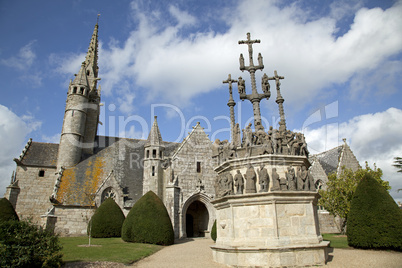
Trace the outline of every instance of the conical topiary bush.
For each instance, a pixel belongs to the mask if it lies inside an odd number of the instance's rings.
[[[108,198],[101,204],[92,217],[90,222],[88,226],[88,234],[91,228],[91,237],[97,238],[120,237],[121,233],[122,226],[125,219],[125,217],[122,211],[115,201],[111,198]]]
[[[215,219],[211,232],[211,236],[212,240],[216,242],[217,236],[217,232],[216,221]]]
[[[122,239],[127,242],[145,243],[163,245],[170,245],[174,243],[174,233],[171,221],[167,211],[161,199],[156,194],[151,191],[149,191],[134,204],[123,224],[122,231]]]
[[[11,220],[19,220],[19,218],[14,209],[12,205],[7,198],[1,198],[0,201],[0,222],[3,222]]]
[[[351,247],[370,249],[392,249],[402,251],[402,212],[389,194],[371,175],[367,174],[358,185],[352,199],[350,211],[348,215],[347,232],[348,243]]]

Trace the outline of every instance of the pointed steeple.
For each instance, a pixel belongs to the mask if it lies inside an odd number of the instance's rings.
[[[155,116],[154,119],[154,121],[150,132],[145,146],[163,146],[163,142],[159,128],[157,122],[157,116]]]
[[[88,86],[90,91],[95,91],[97,87],[97,80],[101,80],[98,77],[98,69],[99,71],[98,64],[98,23],[96,23],[91,39],[85,60],[82,64],[79,72],[76,77],[72,83],[73,85],[77,85]]]

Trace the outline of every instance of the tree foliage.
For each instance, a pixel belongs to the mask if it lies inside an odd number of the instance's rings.
[[[397,173],[398,172],[402,173],[402,157],[395,157],[394,160],[394,165],[392,165],[398,169]]]
[[[353,247],[369,249],[392,249],[402,251],[402,212],[388,192],[381,186],[379,182],[372,177],[371,174],[366,174],[358,185],[351,203],[351,209],[348,216],[348,225],[347,230],[348,244]]]
[[[387,190],[391,189],[388,181],[383,181],[381,177],[383,176],[382,170],[374,165],[374,169],[371,169],[366,161],[366,165],[365,169],[360,169],[354,172],[350,169],[342,168],[342,171],[338,177],[335,173],[328,175],[327,190],[319,190],[321,197],[319,201],[319,205],[324,207],[329,213],[335,216],[339,216],[343,220],[340,227],[342,233],[345,227],[350,209],[352,198],[358,184],[366,174],[369,174],[383,186]]]
[[[5,198],[1,198],[0,201],[0,222],[11,220],[19,220],[19,218],[14,209],[12,205],[9,201],[9,200]]]
[[[59,243],[58,237],[50,232],[25,221],[19,221],[11,220],[9,221],[0,222],[0,267],[61,267],[62,263],[62,253],[60,252],[62,248]]]
[[[121,209],[117,204],[112,198],[107,198],[99,207],[96,211],[92,217],[90,222],[88,225],[88,233],[90,233],[92,237],[96,238],[121,237],[121,230],[125,217]]]
[[[153,192],[149,191],[137,201],[131,209],[123,224],[122,231],[122,239],[127,242],[144,243],[163,245],[170,245],[174,243],[174,230],[168,213],[161,199]]]

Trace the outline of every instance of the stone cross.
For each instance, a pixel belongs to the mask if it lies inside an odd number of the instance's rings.
[[[284,100],[280,92],[280,84],[281,86],[280,80],[284,79],[284,76],[280,76],[278,75],[276,70],[274,71],[274,75],[273,77],[269,77],[268,80],[275,80],[276,84],[277,94],[276,103],[278,104],[279,108],[280,119],[279,126],[279,132],[286,131],[286,124],[284,110],[283,104]]]
[[[253,50],[252,45],[255,43],[260,43],[260,40],[251,40],[250,33],[247,33],[247,40],[241,40],[237,42],[240,44],[245,44],[248,46],[249,58],[249,66],[244,66],[244,58],[242,54],[240,54],[240,70],[242,71],[246,70],[250,73],[252,89],[252,93],[248,95],[246,93],[240,94],[240,99],[244,100],[245,99],[249,99],[253,106],[254,118],[254,126],[256,131],[260,129],[264,131],[261,121],[260,103],[261,99],[265,98],[269,99],[271,93],[265,92],[263,94],[259,94],[257,91],[255,75],[256,70],[260,70],[264,69],[263,60],[260,52],[258,58],[258,64],[256,67],[253,62]]]
[[[229,106],[230,110],[230,115],[231,123],[230,121],[231,127],[231,140],[233,144],[235,137],[235,122],[234,107],[236,104],[233,98],[232,89],[232,83],[236,83],[239,81],[231,79],[231,74],[228,74],[228,79],[223,81],[223,83],[228,83],[229,85],[229,96],[230,94],[229,100],[227,104]]]

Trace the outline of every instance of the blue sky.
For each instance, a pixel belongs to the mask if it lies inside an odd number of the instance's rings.
[[[402,187],[402,178],[392,166],[393,157],[402,155],[402,80],[402,1],[112,1],[0,1],[0,88],[1,92],[0,107],[0,193],[4,192],[15,165],[11,159],[17,157],[27,140],[58,143],[61,130],[68,83],[83,62],[99,12],[99,39],[100,43],[99,60],[102,94],[102,103],[100,135],[146,138],[154,116],[158,115],[158,122],[164,140],[180,142],[199,120],[211,139],[229,139],[228,86],[221,83],[230,73],[234,79],[241,76],[246,80],[246,91],[251,92],[250,75],[239,70],[238,55],[243,52],[247,60],[247,46],[238,44],[250,31],[252,39],[260,39],[262,43],[253,45],[255,64],[258,52],[263,55],[265,70],[256,72],[259,91],[262,73],[273,76],[274,69],[285,78],[281,83],[288,129],[304,131],[311,153],[317,153],[340,145],[345,137],[363,167],[365,160],[383,169],[385,179],[391,181],[391,196],[402,202],[402,192],[397,193],[397,189]],[[277,126],[279,116],[274,91],[270,100],[261,100],[261,110],[265,126]],[[236,85],[234,91],[236,119],[243,129],[252,119],[252,105],[246,101],[239,101]]]

